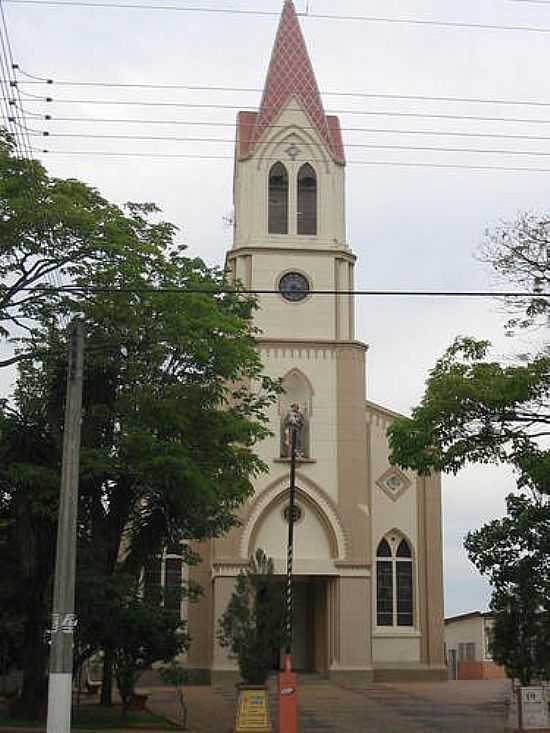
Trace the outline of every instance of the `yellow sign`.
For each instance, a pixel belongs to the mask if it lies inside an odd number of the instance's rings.
[[[235,733],[273,733],[269,719],[267,694],[265,690],[243,690],[240,694]]]

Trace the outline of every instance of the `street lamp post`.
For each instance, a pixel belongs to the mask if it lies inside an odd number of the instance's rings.
[[[291,422],[289,431],[290,445],[290,473],[288,523],[287,572],[285,602],[285,618],[286,644],[283,670],[279,675],[279,733],[297,733],[297,686],[296,675],[292,671],[293,600],[294,588],[293,568],[294,550],[295,495],[296,491],[295,482],[297,435],[298,426]]]

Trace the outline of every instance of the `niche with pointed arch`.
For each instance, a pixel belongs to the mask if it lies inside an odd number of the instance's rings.
[[[310,443],[311,427],[311,422],[313,415],[313,390],[311,384],[305,375],[299,369],[293,369],[283,378],[282,385],[284,390],[279,400],[280,426],[280,458],[290,458],[290,431],[292,426],[296,427],[297,433],[297,460],[311,459],[311,447]]]

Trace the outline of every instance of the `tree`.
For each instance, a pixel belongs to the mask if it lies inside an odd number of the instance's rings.
[[[118,610],[112,630],[112,643],[114,651],[114,670],[123,704],[123,715],[127,712],[135,694],[135,687],[140,675],[156,662],[169,663],[179,654],[188,648],[190,640],[185,631],[185,625],[181,620],[179,613],[157,606],[147,604],[135,597]]]
[[[79,313],[87,327],[79,512],[79,551],[98,578],[112,578],[124,573],[137,578],[148,556],[175,542],[204,539],[222,534],[237,522],[237,510],[252,490],[252,479],[265,468],[253,447],[269,433],[264,409],[274,401],[278,386],[262,374],[251,322],[255,302],[237,291],[228,293],[224,272],[207,267],[202,261],[186,257],[174,241],[175,229],[169,224],[153,221],[159,213],[155,206],[130,204],[126,211],[107,203],[86,210],[91,232],[104,231],[103,239],[90,237],[90,254],[99,253],[95,259],[67,265],[72,290],[27,312],[34,325],[20,345],[30,357],[20,363],[17,387],[0,435],[0,483],[18,557],[31,566],[33,575],[21,576],[13,600],[24,609],[29,657],[24,660],[23,705],[37,710],[48,651],[44,641],[48,612],[48,594],[51,582],[60,467],[67,338],[60,316]],[[183,545],[187,561],[195,560],[187,544]],[[110,249],[101,249],[101,241],[108,241]],[[114,650],[108,650],[107,661],[113,660]]]
[[[550,414],[548,399],[550,395],[550,357],[542,355],[525,364],[503,365],[487,359],[490,342],[459,337],[430,372],[422,402],[413,410],[412,419],[398,418],[388,430],[392,462],[425,474],[435,470],[456,473],[467,463],[509,462],[520,471],[520,487],[532,480],[550,491],[550,453],[539,442],[550,435]]]
[[[482,574],[487,576],[493,589],[491,608],[494,614],[494,625],[491,642],[491,651],[495,661],[505,666],[510,677],[519,679],[522,685],[529,685],[536,679],[550,680],[550,499],[534,489],[531,495],[524,493],[507,496],[507,516],[484,525],[481,529],[466,535],[465,546],[470,559]]]
[[[229,649],[231,654],[237,659],[242,680],[247,684],[264,685],[273,665],[273,660],[282,643],[282,594],[275,581],[273,563],[260,548],[250,560],[247,568],[238,575],[236,586],[228,606],[219,622],[218,637],[221,645]]]
[[[18,661],[25,673],[21,700],[17,704],[21,713],[32,719],[41,715],[46,692],[44,672],[48,656],[48,648],[45,636],[49,612],[50,584],[53,570],[56,531],[55,516],[59,491],[59,454],[53,436],[46,428],[41,415],[26,410],[21,412],[4,407],[0,416],[0,503],[3,525],[3,540],[0,544],[0,560],[3,569],[2,602],[8,616],[22,628],[16,639],[12,635],[9,640],[16,643]]]
[[[508,324],[508,331],[511,335],[521,329],[548,325],[548,298],[541,297],[539,293],[550,291],[550,217],[529,212],[523,212],[513,221],[504,222],[492,231],[488,231],[480,252],[480,260],[490,266],[497,282],[509,289],[510,285],[524,292],[533,292],[533,296],[524,298],[505,298],[506,307],[512,316]]]
[[[508,673],[527,685],[535,678],[548,679],[550,651],[550,569],[547,558],[550,547],[550,451],[547,444],[550,431],[550,359],[547,344],[534,356],[524,355],[514,362],[504,364],[488,359],[490,342],[458,337],[430,373],[424,397],[409,419],[397,419],[388,431],[392,462],[425,474],[436,471],[457,473],[467,463],[509,462],[517,472],[520,494],[507,497],[507,517],[488,524],[467,536],[465,546],[471,560],[489,579],[493,588],[491,607],[495,615],[492,649],[494,660],[506,666]],[[506,222],[487,235],[480,258],[491,265],[498,279],[532,295],[524,298],[506,298],[506,304],[513,316],[507,326],[507,335],[514,335],[515,331],[548,324],[548,298],[541,295],[550,286],[550,220],[530,214],[521,214],[515,222]]]
[[[154,224],[139,214],[144,211],[151,214],[154,207],[138,208],[130,207],[125,211],[104,199],[95,189],[77,180],[52,178],[37,160],[28,161],[15,156],[11,138],[0,130],[0,342],[7,339],[17,343],[17,336],[32,333],[37,320],[57,319],[68,307],[68,295],[59,291],[57,287],[85,280],[97,266],[108,261],[115,267],[125,261],[136,244],[143,244],[145,252],[156,239],[173,235],[174,227],[163,222]],[[8,366],[30,355],[28,351],[20,350],[16,355],[0,362],[0,367]]]

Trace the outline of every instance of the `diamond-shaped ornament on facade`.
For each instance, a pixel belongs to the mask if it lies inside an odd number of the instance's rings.
[[[411,485],[411,482],[405,474],[396,467],[390,467],[376,482],[377,486],[393,501],[397,501]]]

